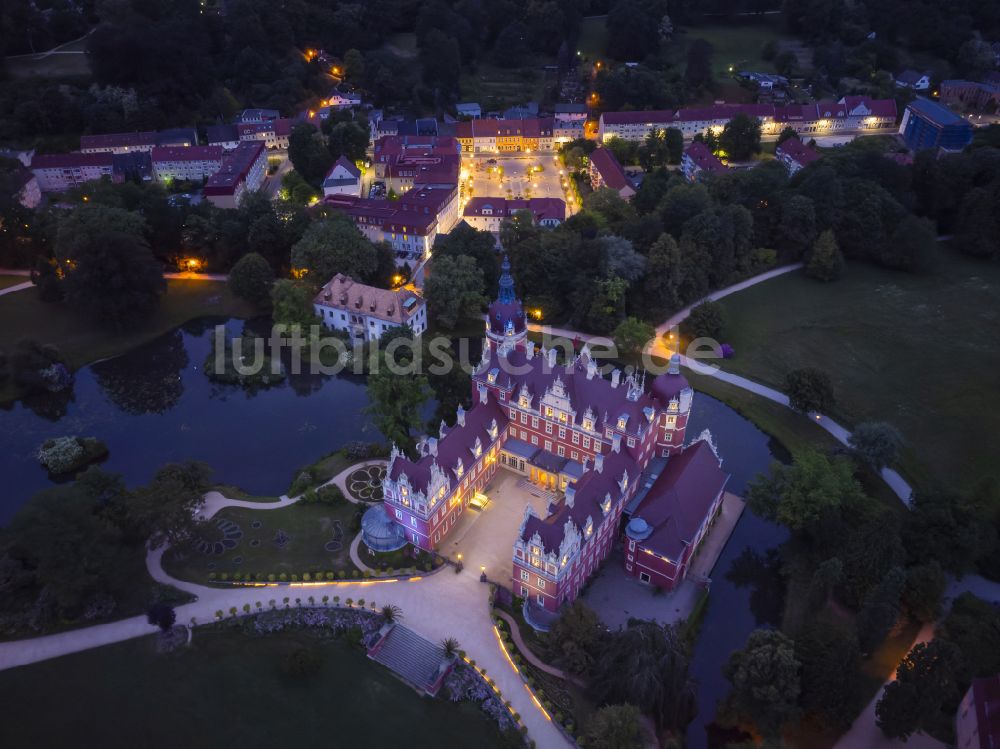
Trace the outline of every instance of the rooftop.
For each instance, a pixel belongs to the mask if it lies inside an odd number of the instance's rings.
[[[924,118],[941,127],[963,125],[971,128],[971,124],[945,106],[927,99],[918,97],[908,104],[907,108]]]
[[[418,312],[423,300],[413,289],[403,288],[395,290],[384,289],[359,283],[348,276],[339,273],[320,289],[314,300],[315,304],[335,309],[356,311],[401,325]]]
[[[221,195],[232,194],[239,183],[245,180],[253,166],[265,148],[264,143],[256,142],[243,142],[224,157],[220,170],[209,178],[204,189],[204,195]]]
[[[590,161],[608,187],[618,190],[628,187],[632,187],[632,184],[612,151],[606,148],[598,148],[590,154]]]

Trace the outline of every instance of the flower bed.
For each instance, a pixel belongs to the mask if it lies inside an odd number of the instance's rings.
[[[40,447],[36,456],[40,464],[54,475],[64,475],[74,473],[82,469],[91,463],[104,459],[108,454],[108,449],[105,444],[96,438],[86,437],[65,436],[46,440]]]

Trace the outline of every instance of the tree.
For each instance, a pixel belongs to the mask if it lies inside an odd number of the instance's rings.
[[[797,716],[800,690],[800,663],[796,657],[794,643],[779,631],[758,629],[751,633],[743,650],[734,652],[724,668],[724,674],[733,686],[727,700],[728,707],[739,720],[754,723],[764,738],[776,738],[783,723]]]
[[[718,302],[710,301],[704,301],[693,308],[686,319],[680,324],[685,333],[693,337],[705,337],[718,339],[722,336],[725,320],[724,310]]]
[[[584,735],[588,749],[641,749],[644,745],[640,711],[634,705],[625,704],[621,705],[608,705],[599,709],[588,721]]]
[[[313,223],[308,227],[300,240],[293,245],[291,252],[291,266],[297,270],[305,270],[312,285],[317,289],[339,273],[364,283],[374,281],[379,267],[379,255],[376,248],[354,225],[347,217],[337,214],[327,219]]]
[[[589,676],[600,651],[602,629],[599,617],[580,599],[576,599],[570,605],[563,608],[558,619],[552,625],[549,639],[556,651],[555,660],[572,673],[585,677]]]
[[[328,148],[334,160],[342,156],[353,162],[364,159],[370,136],[368,130],[353,120],[334,124],[330,129],[328,140]]]
[[[613,275],[606,278],[595,278],[589,286],[581,290],[577,307],[586,311],[583,317],[584,324],[598,332],[611,332],[624,317],[625,307],[625,298],[628,287],[627,281]]]
[[[997,549],[997,532],[990,518],[985,516],[983,509],[969,502],[967,498],[934,491],[925,491],[916,493],[911,506],[911,512],[906,514],[902,531],[904,543],[913,562],[926,558],[926,549],[934,549],[934,556],[945,570],[953,574],[961,575],[972,569],[978,560],[989,558]]]
[[[274,281],[274,274],[267,260],[258,253],[251,252],[239,260],[230,272],[228,282],[231,291],[237,296],[258,307],[263,305],[270,300],[271,287]]]
[[[823,722],[834,731],[844,730],[854,721],[860,708],[860,652],[855,634],[851,628],[822,615],[812,620],[796,637],[795,652],[802,665],[801,680],[802,689],[800,703],[805,712],[818,714]]]
[[[430,314],[438,325],[445,329],[453,329],[462,318],[477,314],[486,302],[484,294],[483,271],[470,256],[449,257],[434,258],[429,278],[425,282],[424,290]]]
[[[427,35],[420,48],[420,57],[423,73],[424,82],[431,88],[439,88],[448,95],[457,90],[461,72],[461,55],[458,41],[453,37],[439,29],[432,29]]]
[[[617,191],[605,186],[584,197],[584,206],[585,210],[599,215],[605,222],[608,229],[613,233],[620,229],[624,224],[635,219],[636,215],[635,209],[619,195]]]
[[[913,271],[923,270],[929,267],[937,250],[937,235],[932,222],[927,219],[907,214],[899,222],[890,235],[888,241],[882,244],[877,259],[883,266]]]
[[[370,416],[375,426],[385,438],[405,452],[411,452],[414,444],[411,431],[421,427],[421,410],[430,394],[426,376],[413,374],[407,375],[392,373],[387,366],[381,366],[377,372],[369,374],[367,388],[369,403],[364,409],[365,413]]]
[[[294,170],[285,173],[282,179],[282,188],[281,195],[286,196],[285,199],[294,205],[299,206],[304,206],[309,205],[313,198],[318,197],[319,193],[317,189],[306,181],[300,173]]]
[[[875,471],[879,471],[897,460],[902,443],[902,435],[891,425],[884,422],[861,422],[855,429],[848,439],[848,444],[856,458],[867,464]]]
[[[664,139],[668,151],[670,164],[680,164],[683,154],[684,143],[683,132],[677,128],[666,128]]]
[[[164,633],[171,630],[176,620],[176,613],[173,607],[168,604],[158,602],[151,605],[147,611],[147,619],[149,624],[156,626]]]
[[[694,704],[693,683],[689,676],[689,663],[686,649],[675,628],[647,621],[630,620],[626,628],[613,634],[601,650],[594,667],[591,688],[598,702],[605,704],[635,704],[641,711],[651,713],[659,726],[677,729],[687,724],[693,716]]]
[[[500,274],[495,236],[490,232],[476,229],[461,221],[452,231],[445,235],[439,236],[434,245],[434,259],[446,256],[455,258],[463,255],[472,257],[483,272],[484,288],[488,290],[496,289]]]
[[[655,327],[635,317],[629,317],[624,320],[613,330],[612,337],[620,355],[638,356],[655,335]]]
[[[849,461],[829,458],[816,450],[806,449],[795,454],[792,466],[776,463],[772,464],[770,475],[761,475],[749,485],[748,501],[754,513],[783,524],[794,531],[809,530],[821,521],[825,515],[851,503],[862,501],[864,496],[861,487],[853,477],[853,469]]]
[[[970,593],[963,593],[952,602],[951,609],[938,632],[939,636],[956,645],[962,654],[962,672],[968,676],[975,677],[991,676],[1000,671],[1000,610],[990,602],[979,598]]]
[[[813,246],[805,270],[807,275],[818,280],[827,282],[835,280],[842,274],[844,266],[844,259],[832,230],[827,230],[820,234]]]
[[[631,241],[622,237],[613,235],[599,237],[596,241],[603,252],[604,268],[607,275],[614,275],[631,283],[637,280],[642,276],[646,260],[644,256],[635,250]]]
[[[683,228],[687,221],[701,213],[712,208],[712,199],[705,185],[698,183],[694,184],[679,184],[669,189],[659,207],[660,216],[665,230],[677,239],[681,237]]]
[[[883,640],[895,624],[901,613],[900,603],[907,577],[901,568],[894,566],[869,594],[856,620],[859,644],[863,653],[871,653]]]
[[[402,610],[399,606],[391,604],[387,604],[381,607],[381,614],[384,622],[388,624],[396,622],[402,618]]]
[[[664,233],[652,245],[647,260],[645,276],[642,283],[642,298],[651,317],[659,320],[667,313],[677,310],[684,303],[679,290],[680,286],[681,258],[679,248],[676,241],[670,234]]]
[[[719,139],[719,145],[732,161],[744,161],[760,151],[761,133],[761,125],[757,118],[740,112],[730,119],[725,125]]]
[[[790,257],[799,258],[813,243],[816,239],[816,215],[813,201],[809,198],[801,195],[794,195],[781,205],[781,217],[777,229],[778,239],[780,243],[779,248],[788,252]]]
[[[940,616],[943,597],[947,582],[943,569],[937,560],[933,559],[924,564],[908,568],[906,572],[906,582],[903,593],[902,599],[904,607],[910,616],[923,623],[929,623],[934,621]]]
[[[684,79],[688,88],[694,90],[711,87],[713,82],[712,77],[712,45],[704,39],[696,38],[690,42],[688,47]]]
[[[289,136],[288,156],[294,167],[307,182],[315,186],[324,178],[333,164],[334,158],[322,136],[313,125],[303,122],[295,125]]]
[[[786,126],[780,133],[777,140],[776,145],[780,145],[784,142],[790,139],[798,139],[798,134],[795,129],[790,126]]]
[[[785,383],[791,407],[803,413],[828,411],[834,407],[835,402],[832,385],[829,375],[825,372],[816,368],[807,367],[788,372]]]
[[[150,483],[131,492],[125,497],[122,515],[131,533],[140,538],[147,539],[150,548],[157,548],[165,543],[175,545],[190,537],[196,526],[195,510],[203,502],[203,494],[208,489],[211,471],[206,464],[193,461],[187,461],[179,464],[169,464],[158,470]]]
[[[876,706],[877,723],[887,737],[907,740],[910,735],[935,719],[941,712],[942,706],[954,704],[958,697],[958,683],[963,655],[955,645],[939,637],[929,642],[916,644],[896,670],[896,680],[888,685]]]
[[[299,282],[287,279],[277,280],[272,286],[271,291],[272,319],[275,325],[284,325],[290,328],[298,327],[301,333],[306,334],[311,326],[318,323],[313,305],[311,292]]]
[[[352,48],[346,51],[343,58],[344,78],[353,83],[360,83],[364,81],[365,71],[364,57],[359,50]]]
[[[161,265],[157,262],[144,238],[121,231],[110,230],[104,233],[90,237],[74,248],[63,282],[64,297],[67,304],[95,317],[102,323],[118,329],[127,327],[152,314],[158,306],[160,296],[166,288]]]

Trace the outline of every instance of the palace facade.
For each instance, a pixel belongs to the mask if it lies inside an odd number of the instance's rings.
[[[664,492],[658,503],[657,483],[646,471],[654,460],[660,468],[686,452],[684,440],[694,392],[679,371],[679,358],[647,388],[644,375],[622,373],[615,368],[607,379],[586,346],[568,361],[559,362],[557,349],[539,350],[527,338],[527,321],[505,258],[498,297],[489,307],[483,357],[472,376],[473,406],[467,411],[459,409],[453,427],[442,424],[438,436],[421,439],[415,461],[393,449],[384,487],[386,513],[401,527],[408,541],[425,550],[437,550],[478,494],[483,491],[501,466],[550,492],[553,498],[543,518],[528,505],[517,537],[512,539],[512,588],[532,609],[554,614],[564,602],[572,601],[619,537],[623,512],[640,490],[646,515],[651,504],[658,504],[657,518],[682,514],[675,504],[676,493]],[[675,534],[689,559],[719,506],[715,501],[698,504],[704,514],[686,519],[683,530]],[[678,558],[673,581],[665,583],[645,575],[644,581],[671,588],[682,580],[687,568]],[[704,494],[722,496],[717,476],[725,476],[715,454],[715,470]]]

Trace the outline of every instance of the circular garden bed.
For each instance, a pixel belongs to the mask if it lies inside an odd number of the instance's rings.
[[[383,501],[383,494],[382,483],[386,474],[386,467],[382,465],[371,465],[360,468],[349,475],[345,482],[345,486],[354,499],[366,502]]]

